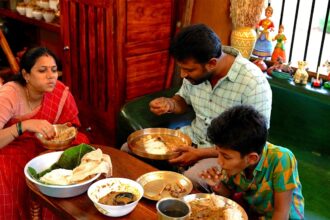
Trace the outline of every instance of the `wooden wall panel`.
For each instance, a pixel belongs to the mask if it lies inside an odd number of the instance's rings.
[[[40,30],[40,45],[46,46],[48,48],[55,53],[55,54],[60,60],[64,60],[62,58],[62,49],[59,45],[61,44],[61,37],[59,33],[57,32],[52,32],[47,30],[41,29]]]
[[[119,109],[119,97],[116,90],[116,85],[117,73],[114,66],[115,52],[113,48],[114,35],[113,32],[113,6],[102,0],[95,0],[93,5],[89,0],[75,1],[77,0],[64,0],[61,3],[61,10],[63,22],[62,28],[63,42],[67,49],[64,53],[67,59],[66,64],[66,70],[64,73],[64,82],[71,88],[77,103],[83,128],[90,127],[92,128],[93,143],[98,139],[98,143],[107,144],[115,144],[115,139],[116,113]]]
[[[198,23],[203,23],[209,26],[218,34],[222,41],[224,45],[230,45],[230,35],[232,28],[229,9],[230,5],[230,0],[194,0],[193,15],[192,13],[191,24]]]
[[[133,57],[127,58],[126,62],[127,64],[127,72],[126,95],[126,101],[134,98],[140,96],[162,90],[164,86],[166,75],[168,59],[168,51],[163,51],[154,53]]]
[[[127,2],[127,34],[126,41],[127,43],[134,42],[140,42],[157,40],[162,39],[170,38],[171,29],[172,21],[172,0],[155,1],[145,0],[131,0]]]

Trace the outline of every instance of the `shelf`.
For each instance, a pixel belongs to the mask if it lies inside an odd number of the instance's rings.
[[[15,11],[10,10],[8,9],[0,8],[0,16],[2,17],[6,17],[23,22],[29,24],[37,26],[41,28],[49,31],[56,32],[60,33],[60,25],[57,23],[47,23],[41,20],[37,20],[33,18],[29,18],[25,16],[19,14]]]

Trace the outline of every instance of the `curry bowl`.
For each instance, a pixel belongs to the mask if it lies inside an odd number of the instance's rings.
[[[179,130],[175,130],[166,128],[148,128],[136,131],[129,135],[127,142],[129,149],[135,154],[142,157],[157,160],[167,160],[175,157],[180,154],[177,152],[173,152],[173,148],[179,146],[184,146],[186,145],[191,146],[192,142],[189,136],[186,135]]]
[[[64,151],[59,151],[55,152],[47,153],[36,157],[31,160],[25,165],[24,170],[25,177],[31,182],[44,194],[51,197],[60,198],[67,198],[76,196],[81,194],[87,191],[88,187],[101,175],[100,173],[95,175],[91,178],[83,182],[77,184],[67,185],[55,185],[45,184],[36,180],[34,177],[32,177],[29,171],[29,167],[33,168],[37,173],[39,173],[47,169],[51,166],[58,161],[63,152]]]
[[[144,190],[142,186],[136,181],[125,178],[107,178],[98,181],[92,184],[89,188],[87,193],[89,197],[94,204],[98,211],[107,216],[116,217],[123,216],[133,211],[144,194]]]
[[[36,138],[37,138],[44,148],[52,150],[61,150],[66,148],[69,147],[75,138],[77,134],[77,129],[74,127],[70,127],[65,124],[54,124],[53,126],[55,130],[56,134],[56,136],[52,139],[47,139],[40,133],[35,133]]]

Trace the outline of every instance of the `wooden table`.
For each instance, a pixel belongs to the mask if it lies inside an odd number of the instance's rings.
[[[91,200],[88,198],[87,193],[71,198],[53,198],[42,194],[33,183],[27,180],[27,184],[32,194],[31,209],[31,217],[35,220],[40,219],[40,206],[46,206],[60,217],[64,219],[113,219],[100,213],[94,206]],[[94,146],[100,149],[106,154],[110,155],[113,167],[113,177],[123,177],[135,180],[140,176],[145,173],[158,170],[157,169],[145,163],[126,153],[112,147],[98,146]],[[129,214],[125,216],[113,218],[114,219],[146,219],[156,219],[157,215],[155,206],[157,202],[142,198],[135,209]]]

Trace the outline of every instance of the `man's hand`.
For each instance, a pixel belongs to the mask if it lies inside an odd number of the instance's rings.
[[[161,97],[153,100],[149,103],[150,111],[157,115],[161,115],[167,113],[173,112],[175,107],[175,101],[170,98]]]
[[[169,160],[169,163],[174,164],[176,164],[180,166],[187,166],[196,163],[200,158],[199,154],[198,149],[195,148],[191,146],[181,146],[174,149],[172,150],[175,152],[180,152],[180,155],[177,157]]]

